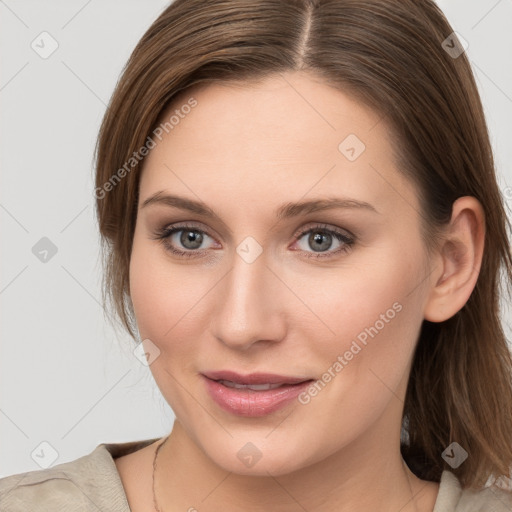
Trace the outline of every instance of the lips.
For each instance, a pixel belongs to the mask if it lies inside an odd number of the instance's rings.
[[[208,392],[213,401],[225,411],[241,416],[259,417],[269,414],[288,405],[295,398],[312,382],[312,378],[296,377],[265,373],[254,373],[246,375],[242,375],[232,371],[216,371],[214,372],[205,372],[203,375]]]

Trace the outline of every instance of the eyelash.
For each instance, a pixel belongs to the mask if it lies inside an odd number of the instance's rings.
[[[331,235],[337,240],[343,243],[341,247],[334,251],[317,253],[304,251],[307,255],[303,257],[317,259],[330,258],[339,254],[348,253],[355,242],[355,237],[347,235],[339,231],[331,229],[324,225],[320,224],[301,231],[293,236],[299,241],[303,236],[309,233],[314,232],[326,233]],[[191,250],[184,251],[177,249],[169,243],[169,238],[175,233],[186,230],[192,231],[212,237],[205,231],[198,228],[192,225],[183,224],[172,227],[165,227],[155,230],[153,239],[158,240],[166,249],[177,256],[186,258],[195,257],[203,251],[189,249]]]

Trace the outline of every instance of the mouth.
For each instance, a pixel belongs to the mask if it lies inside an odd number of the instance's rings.
[[[225,411],[239,416],[254,417],[259,417],[270,414],[290,404],[314,379],[307,377],[286,376],[267,373],[256,373],[243,375],[230,371],[219,371],[202,373],[209,394],[215,403]]]
[[[272,389],[276,389],[287,385],[289,384],[269,384],[271,383],[263,384],[240,384],[232,381],[226,380],[221,380],[215,381],[222,384],[227,387],[238,389],[249,389],[255,391],[262,391]]]

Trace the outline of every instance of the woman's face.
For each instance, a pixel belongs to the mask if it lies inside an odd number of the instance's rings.
[[[389,127],[378,115],[307,73],[291,73],[269,78],[261,85],[209,84],[184,93],[164,118],[175,116],[146,158],[140,184],[140,199],[130,267],[130,290],[140,334],[150,355],[150,368],[161,391],[188,437],[216,464],[234,473],[279,475],[294,471],[340,452],[366,464],[385,449],[398,450],[403,401],[414,348],[418,337],[429,288],[429,263],[420,235],[419,201],[415,189],[394,166]],[[173,227],[178,230],[159,241],[158,234]],[[167,194],[180,198],[163,200]]]

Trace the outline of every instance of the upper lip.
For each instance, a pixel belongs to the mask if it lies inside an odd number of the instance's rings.
[[[223,370],[219,371],[211,371],[202,373],[204,376],[212,380],[227,380],[239,384],[294,384],[311,380],[311,378],[286,376],[277,374],[265,373],[253,373],[244,375],[228,370]]]

